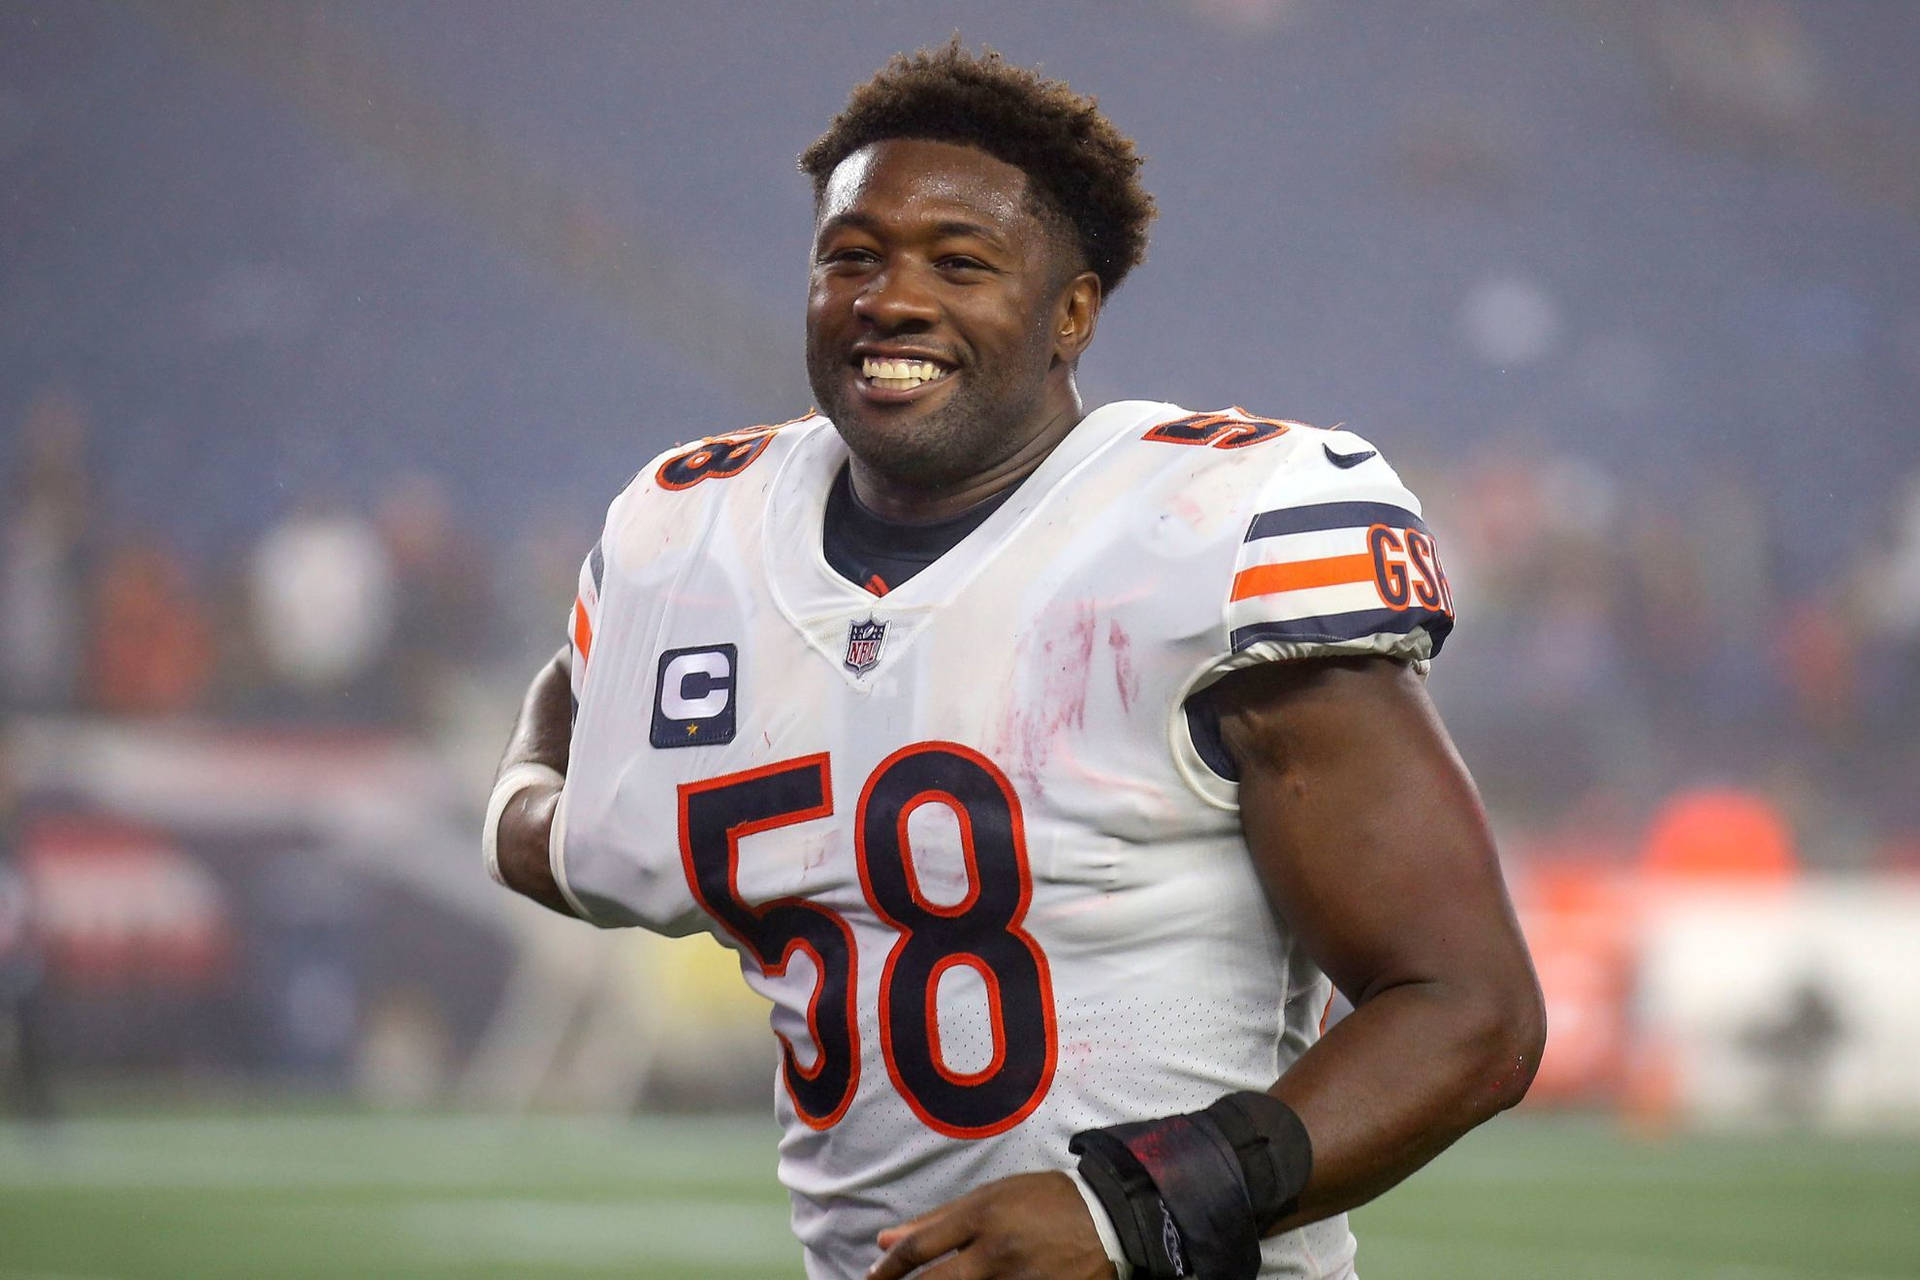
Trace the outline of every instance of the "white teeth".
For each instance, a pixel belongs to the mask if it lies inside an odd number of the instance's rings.
[[[867,357],[862,361],[862,374],[880,387],[889,390],[906,390],[944,377],[947,371],[930,361],[920,360],[890,359]]]

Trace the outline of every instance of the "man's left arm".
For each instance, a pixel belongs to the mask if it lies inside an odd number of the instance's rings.
[[[1468,1130],[1522,1098],[1537,1068],[1546,1035],[1542,997],[1505,888],[1478,795],[1413,667],[1381,657],[1268,664],[1235,674],[1214,691],[1225,744],[1240,769],[1242,823],[1254,864],[1276,912],[1355,1008],[1294,1063],[1269,1092],[1297,1113],[1311,1141],[1312,1171],[1294,1209],[1269,1231],[1288,1229],[1362,1203],[1401,1181]]]
[[[1413,668],[1388,658],[1271,663],[1234,674],[1214,689],[1224,740],[1240,771],[1242,822],[1258,875],[1276,911],[1356,1008],[1294,1063],[1268,1092],[1296,1114],[1311,1144],[1311,1173],[1283,1215],[1261,1225],[1271,1235],[1365,1202],[1399,1182],[1471,1128],[1520,1099],[1537,1068],[1546,1030],[1540,991],[1508,898],[1478,795]],[[1077,1191],[1062,1173],[1035,1173],[994,1182],[880,1237],[885,1254],[871,1276],[894,1280],[957,1249],[927,1274],[944,1280],[994,1276],[1112,1275]]]
[[[560,914],[574,918],[577,914],[554,880],[549,849],[555,814],[569,761],[571,720],[571,671],[577,657],[571,647],[563,647],[531,680],[496,776],[493,801],[487,807],[492,869],[500,884]]]

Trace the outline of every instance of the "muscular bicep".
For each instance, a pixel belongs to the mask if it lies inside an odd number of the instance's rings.
[[[1356,1005],[1388,987],[1506,966],[1523,953],[1478,795],[1413,667],[1383,658],[1356,658],[1268,664],[1237,673],[1211,691],[1220,712],[1222,741],[1238,767],[1243,825],[1251,855],[1275,909],[1335,983]]]
[[[1297,1211],[1276,1230],[1362,1203],[1401,1180],[1465,1131],[1523,1095],[1544,1041],[1544,1015],[1529,959],[1503,885],[1486,821],[1471,781],[1412,667],[1369,657],[1269,665],[1237,674],[1219,689],[1223,741],[1240,771],[1243,828],[1259,877],[1288,929],[1355,1005],[1355,1011],[1287,1067],[1270,1091],[1299,1114],[1313,1142],[1313,1174]]]

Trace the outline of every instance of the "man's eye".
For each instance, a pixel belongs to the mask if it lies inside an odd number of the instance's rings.
[[[960,270],[986,270],[987,266],[984,262],[972,257],[964,255],[949,255],[939,260],[939,265],[946,268]]]
[[[856,264],[869,262],[875,260],[875,255],[869,250],[862,248],[842,248],[825,252],[820,259],[821,263],[831,265],[851,263]]]

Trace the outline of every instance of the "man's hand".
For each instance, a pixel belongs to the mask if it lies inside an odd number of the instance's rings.
[[[1106,1256],[1084,1201],[1069,1177],[1059,1171],[1017,1175],[992,1182],[914,1220],[882,1231],[877,1240],[886,1252],[868,1273],[867,1280],[898,1280],[915,1273],[923,1280],[1111,1280],[1116,1272]]]

